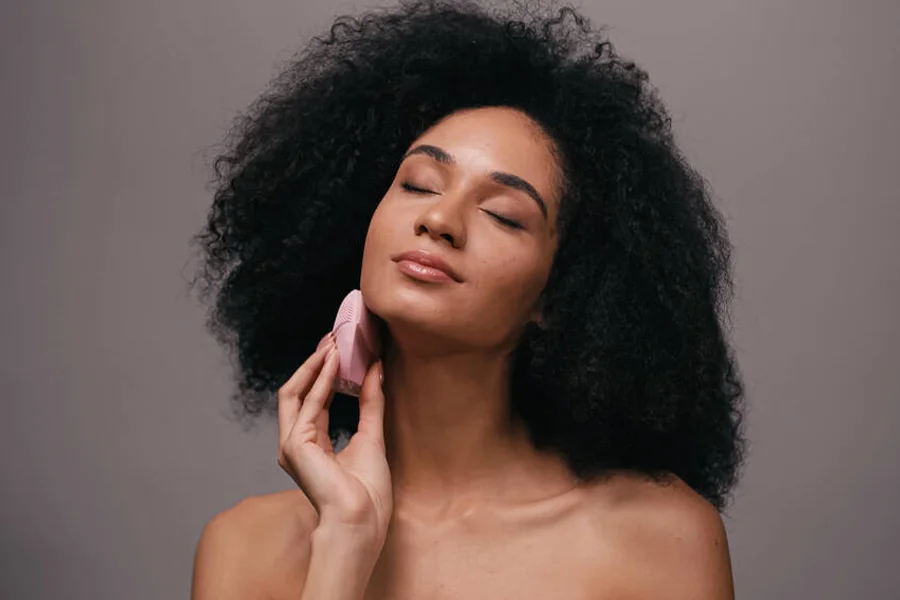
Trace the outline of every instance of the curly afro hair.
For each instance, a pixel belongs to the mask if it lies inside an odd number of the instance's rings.
[[[559,245],[543,296],[545,327],[529,326],[518,345],[513,370],[511,408],[525,422],[535,447],[557,451],[583,480],[623,469],[659,479],[675,474],[722,511],[727,504],[743,457],[741,415],[743,384],[725,335],[731,291],[730,248],[722,222],[703,181],[675,146],[669,118],[642,69],[618,55],[607,39],[571,6],[536,8],[525,2],[500,9],[470,2],[435,0],[402,3],[397,7],[337,18],[327,35],[314,38],[235,124],[225,149],[215,161],[215,196],[206,224],[191,242],[201,250],[202,262],[192,283],[210,308],[207,327],[232,353],[239,379],[232,406],[240,419],[275,413],[275,392],[315,347],[322,334],[330,329],[337,306],[349,290],[358,287],[363,247],[370,218],[394,177],[405,149],[430,126],[456,110],[485,106],[511,106],[525,113],[543,128],[561,152],[564,187],[559,218]],[[349,398],[338,396],[331,406],[331,436],[355,432],[359,408]]]

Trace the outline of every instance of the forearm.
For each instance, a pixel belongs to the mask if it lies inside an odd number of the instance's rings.
[[[362,600],[382,546],[345,529],[320,524],[311,535],[311,556],[301,600]]]

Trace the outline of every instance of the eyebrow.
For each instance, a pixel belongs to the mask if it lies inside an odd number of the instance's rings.
[[[546,221],[548,214],[546,203],[538,192],[530,183],[518,176],[509,173],[497,171],[493,171],[489,175],[492,180],[502,185],[524,192],[532,198],[538,205]],[[443,164],[456,164],[456,160],[454,156],[440,148],[433,145],[423,144],[417,146],[406,153],[402,158],[401,163],[411,156],[418,154],[424,154]]]

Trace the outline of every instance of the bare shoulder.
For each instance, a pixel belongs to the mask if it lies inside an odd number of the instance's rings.
[[[733,589],[730,557],[724,524],[717,509],[678,477],[673,475],[661,482],[637,475],[621,474],[591,486],[592,507],[589,511],[594,536],[603,536],[596,542],[604,545],[607,552],[611,543],[635,580],[635,585],[650,597],[687,598],[699,600],[729,600],[733,598]]]
[[[266,532],[270,529],[277,530],[282,530],[288,525],[294,525],[302,527],[308,526],[315,527],[318,519],[315,509],[302,491],[297,489],[256,496],[247,497],[232,507],[218,514],[214,519],[220,519],[238,527],[248,527],[255,530]]]
[[[607,506],[619,516],[623,525],[636,530],[632,533],[651,536],[657,542],[669,542],[683,544],[704,544],[709,541],[716,547],[723,541],[725,532],[723,523],[718,511],[715,507],[674,474],[664,481],[656,481],[637,475],[617,475],[614,481],[615,489],[607,495]]]
[[[301,490],[288,490],[282,492],[245,498],[235,505],[215,515],[206,525],[200,537],[195,555],[192,598],[262,598],[279,597],[282,591],[302,589],[310,554],[309,536],[317,524],[317,513]]]

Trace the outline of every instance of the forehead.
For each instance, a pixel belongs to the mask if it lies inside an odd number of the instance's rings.
[[[502,171],[514,174],[528,181],[547,199],[555,199],[557,195],[558,168],[556,158],[552,151],[552,143],[537,123],[520,111],[505,107],[484,107],[456,112],[446,117],[424,132],[409,148],[425,143],[437,146],[454,156],[458,168],[477,174],[481,172]]]

